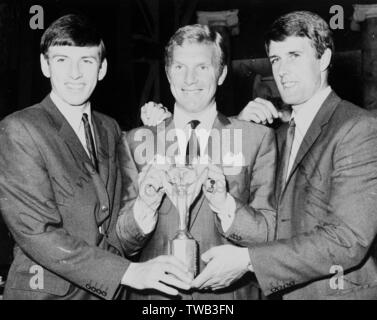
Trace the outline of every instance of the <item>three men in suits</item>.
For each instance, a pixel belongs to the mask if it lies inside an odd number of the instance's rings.
[[[146,263],[132,263],[124,257],[123,251],[115,230],[121,195],[121,177],[117,157],[117,145],[120,139],[121,132],[116,121],[91,109],[89,99],[98,82],[105,77],[107,66],[104,44],[96,30],[85,18],[75,15],[67,15],[55,21],[45,32],[41,41],[41,66],[44,75],[50,79],[52,89],[50,94],[40,103],[9,115],[0,124],[0,211],[15,241],[14,259],[9,272],[3,299],[113,299],[122,297],[122,285],[140,288],[154,288],[170,294],[176,294],[176,289],[161,286],[160,280],[186,290],[191,280],[182,263],[173,257],[159,257]]]
[[[226,77],[227,69],[222,36],[206,26],[192,25],[179,29],[170,40],[166,48],[165,67],[171,90],[175,99],[174,116],[157,126],[146,126],[134,129],[123,136],[123,147],[120,159],[123,175],[123,205],[117,225],[117,232],[127,256],[140,255],[140,261],[145,261],[168,252],[168,242],[173,238],[178,227],[178,213],[174,203],[174,196],[169,193],[162,169],[152,165],[151,161],[172,156],[184,158],[192,140],[196,140],[196,159],[202,160],[208,155],[206,168],[198,178],[193,192],[189,224],[189,231],[199,244],[200,252],[204,254],[200,263],[200,270],[223,268],[223,261],[216,265],[204,252],[217,245],[234,243],[240,246],[250,243],[265,242],[274,238],[275,224],[275,203],[273,194],[275,174],[276,151],[274,134],[270,129],[255,124],[228,118],[217,112],[215,97],[217,86],[221,85]],[[180,291],[180,299],[249,299],[258,298],[258,291],[253,284],[253,277],[240,277],[240,279],[224,290],[216,292],[206,289]],[[168,299],[172,297],[153,291],[133,291],[130,299]],[[240,260],[239,255],[226,258],[238,260],[240,269],[245,273],[248,269],[248,259]],[[239,247],[242,252],[248,252],[247,248]]]
[[[249,246],[250,265],[265,295],[277,294],[284,299],[377,299],[377,268],[374,244],[377,230],[377,121],[370,113],[338,97],[328,84],[327,79],[334,48],[331,32],[326,22],[315,13],[300,11],[287,14],[276,20],[267,34],[266,47],[272,67],[273,75],[283,101],[292,106],[293,110],[290,122],[282,128],[278,135],[279,163],[276,187],[277,204],[276,241]],[[271,122],[279,114],[270,102],[257,98],[241,112],[240,119],[262,122]],[[216,289],[227,285],[220,279],[233,272],[230,268],[222,272],[214,272],[194,281],[194,286],[209,285]],[[239,248],[234,247],[232,252],[237,253]],[[219,253],[216,259],[223,258]]]

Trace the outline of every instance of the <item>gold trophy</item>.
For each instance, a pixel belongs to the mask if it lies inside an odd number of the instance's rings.
[[[169,254],[175,256],[180,260],[188,267],[188,271],[195,277],[198,273],[199,253],[199,246],[197,242],[188,231],[188,226],[190,215],[189,208],[191,204],[189,203],[190,193],[190,187],[195,183],[197,178],[195,170],[190,166],[175,166],[170,173],[174,190],[175,201],[179,215],[179,223],[178,230],[173,239],[169,240]]]

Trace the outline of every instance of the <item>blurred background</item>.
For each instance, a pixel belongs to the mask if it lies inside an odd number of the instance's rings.
[[[162,103],[171,110],[173,101],[165,75],[163,58],[164,48],[169,38],[179,27],[199,22],[215,26],[225,38],[228,44],[229,57],[228,64],[229,70],[227,79],[217,92],[218,109],[226,115],[235,115],[252,99],[257,96],[271,99],[279,106],[280,100],[272,78],[270,67],[264,51],[263,38],[264,32],[279,15],[295,10],[308,10],[318,13],[329,23],[337,14],[339,18],[333,21],[336,52],[332,70],[330,74],[330,83],[340,96],[368,109],[377,109],[377,43],[377,6],[372,1],[298,0],[44,0],[0,0],[0,119],[8,114],[40,101],[50,90],[49,81],[42,76],[39,64],[39,41],[44,30],[31,28],[30,21],[36,13],[29,10],[36,4],[43,9],[43,28],[47,27],[52,21],[67,13],[82,13],[90,17],[102,32],[106,47],[109,67],[107,76],[97,87],[92,100],[95,109],[114,117],[125,131],[140,125],[140,107],[146,102],[151,100]],[[11,239],[0,218],[0,275],[4,278],[11,260]],[[333,5],[340,7],[341,11],[334,11]]]

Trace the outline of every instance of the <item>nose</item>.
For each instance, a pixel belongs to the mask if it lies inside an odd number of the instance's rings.
[[[79,62],[72,62],[71,64],[70,73],[70,77],[73,79],[79,79],[82,75],[80,66]]]
[[[185,83],[186,85],[190,85],[194,84],[197,80],[196,72],[195,69],[188,69],[185,74]]]
[[[281,59],[280,63],[279,61],[279,66],[278,73],[280,77],[282,77],[288,73],[289,71],[289,61],[284,59]]]

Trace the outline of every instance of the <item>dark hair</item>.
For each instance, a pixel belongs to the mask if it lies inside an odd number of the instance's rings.
[[[176,46],[182,46],[185,42],[192,43],[200,43],[212,45],[214,46],[218,59],[219,74],[221,74],[223,69],[226,64],[226,50],[224,41],[221,35],[213,29],[206,25],[195,24],[191,25],[185,26],[177,30],[173,36],[170,39],[165,49],[165,68],[166,70],[170,67],[172,60],[173,51]]]
[[[92,23],[84,16],[73,14],[69,14],[59,18],[55,21],[47,28],[42,36],[40,44],[40,52],[47,57],[49,47],[54,46],[73,46],[84,47],[88,46],[90,47],[98,46],[100,49],[100,58],[102,62],[105,58],[106,52],[105,46],[101,37]]]
[[[334,53],[334,44],[331,31],[326,21],[316,14],[308,11],[295,11],[282,16],[275,21],[273,23],[265,36],[265,47],[268,54],[269,50],[270,41],[280,42],[291,36],[302,37],[306,37],[311,40],[312,45],[316,52],[316,57],[319,58],[323,55],[324,51],[328,48]]]

